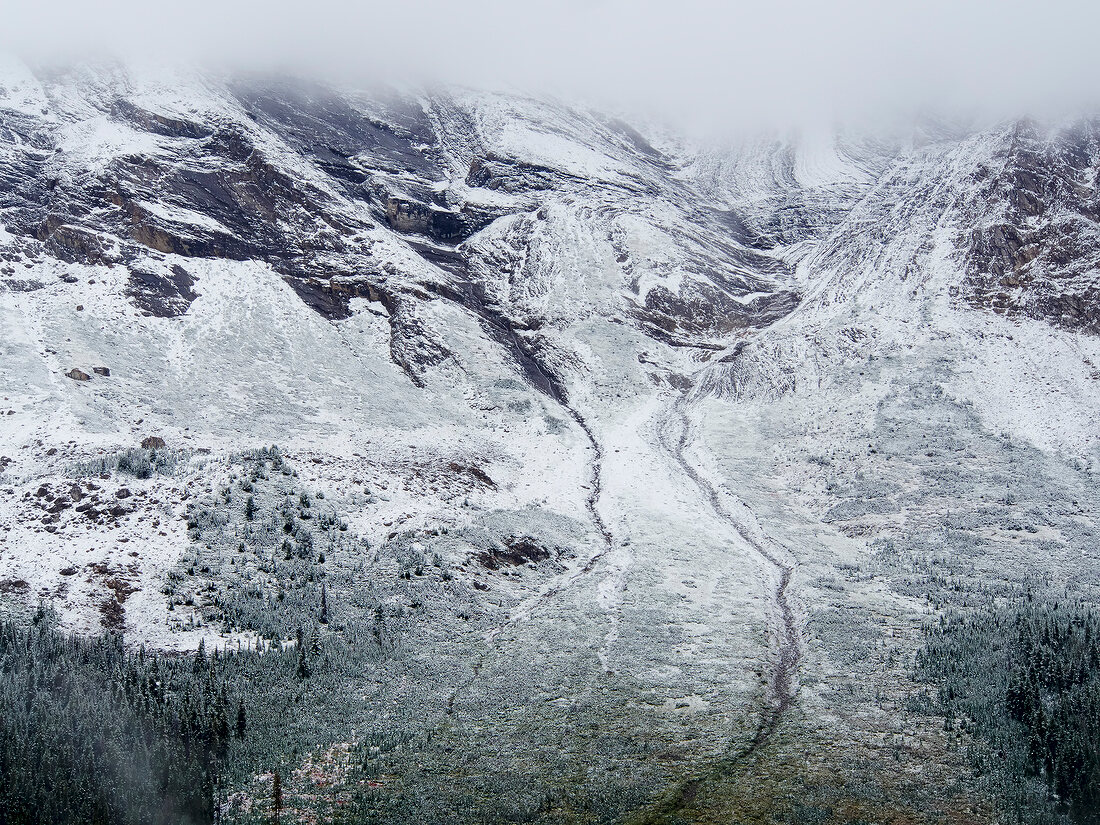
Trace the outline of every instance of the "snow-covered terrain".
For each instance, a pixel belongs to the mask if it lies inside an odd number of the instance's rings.
[[[128,642],[172,650],[256,644],[265,631],[230,619],[230,595],[269,576],[266,546],[235,508],[250,485],[262,512],[300,495],[341,529],[306,528],[335,613],[394,617],[394,654],[363,676],[361,719],[429,738],[407,763],[429,765],[426,797],[458,800],[482,773],[514,772],[519,797],[578,783],[649,815],[711,819],[772,804],[753,794],[798,795],[791,781],[848,794],[871,781],[889,802],[854,813],[921,810],[947,785],[981,809],[954,740],[935,720],[904,717],[913,657],[947,580],[975,589],[1034,581],[1097,598],[1100,349],[1095,242],[1100,145],[1093,120],[1047,127],[1026,122],[965,129],[930,123],[883,137],[834,132],[660,150],[629,125],[554,101],[462,90],[350,91],[284,79],[237,79],[127,68],[37,70],[12,63],[0,75],[0,592],[5,613],[23,616],[45,601],[76,631],[121,630]],[[257,482],[256,449],[278,446],[271,486]],[[878,768],[904,751],[901,774]]]

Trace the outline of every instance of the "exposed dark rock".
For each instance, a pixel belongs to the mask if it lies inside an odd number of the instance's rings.
[[[290,80],[237,83],[232,90],[259,122],[279,135],[291,145],[309,156],[327,173],[342,182],[348,194],[361,195],[360,182],[365,179],[367,170],[392,174],[413,173],[432,181],[444,177],[439,155],[431,148],[438,144],[438,139],[424,110],[414,102],[379,90],[373,100],[375,111],[369,115],[351,104],[345,97],[322,85]]]
[[[488,570],[496,570],[506,566],[513,567],[529,563],[536,563],[551,558],[551,552],[528,536],[512,537],[504,539],[504,548],[489,548],[476,555],[475,560]]]
[[[98,367],[93,367],[93,373],[104,377],[108,377],[112,374],[108,367],[100,366]]]
[[[49,158],[57,147],[51,129],[28,122],[1,126],[19,130],[19,144],[37,147],[0,171],[0,202],[8,229],[39,240],[31,242],[63,260],[93,264],[125,264],[129,275],[128,296],[147,314],[169,318],[185,314],[197,296],[191,274],[164,256],[262,261],[277,270],[306,304],[329,320],[348,317],[351,297],[382,298],[389,315],[391,358],[419,385],[427,370],[453,358],[440,336],[427,328],[417,303],[434,296],[454,301],[476,314],[486,331],[508,349],[527,378],[550,396],[564,398],[563,387],[544,365],[547,342],[532,333],[544,321],[489,302],[466,261],[480,252],[450,249],[510,211],[532,209],[527,234],[516,238],[516,258],[527,256],[543,229],[547,204],[605,187],[612,209],[632,209],[639,194],[667,195],[702,230],[688,239],[703,263],[691,265],[686,285],[674,294],[652,289],[633,315],[643,330],[666,341],[716,347],[711,339],[743,328],[767,324],[796,305],[797,295],[776,291],[772,278],[786,271],[781,263],[746,247],[770,248],[772,237],[733,212],[704,207],[668,175],[673,167],[637,132],[615,119],[592,120],[593,138],[634,159],[638,167],[613,184],[499,155],[482,145],[475,114],[443,94],[423,100],[381,92],[369,97],[344,95],[322,85],[269,77],[232,82],[225,91],[236,100],[224,117],[205,122],[128,99],[124,82],[101,95],[95,104],[114,119],[158,138],[158,152],[114,156],[101,168],[65,176]],[[362,238],[378,221],[403,234],[421,256],[453,278],[417,284],[403,272],[382,274]],[[529,204],[505,209],[508,199],[482,197],[483,204],[462,202],[461,188],[447,186],[456,162],[467,165],[466,185],[529,197]],[[733,299],[756,290],[769,295],[744,305]],[[269,150],[271,135],[281,142],[281,151]],[[631,263],[623,252],[624,274]],[[248,116],[238,117],[237,102]]]
[[[139,267],[132,267],[129,271],[129,285],[127,293],[138,307],[151,315],[159,317],[176,317],[184,314],[198,295],[192,291],[194,280],[184,268],[178,265],[174,265],[167,269],[160,271],[146,270]]]
[[[92,377],[78,368],[72,368],[69,372],[65,373],[66,377],[78,381],[90,381]]]
[[[798,305],[801,297],[795,292],[783,291],[765,294],[746,303],[738,300],[725,291],[701,284],[683,285],[677,294],[659,285],[648,292],[643,305],[634,309],[634,315],[646,332],[659,340],[675,345],[704,345],[721,350],[723,345],[710,342],[738,330],[765,327],[788,314]]]
[[[430,204],[426,204],[391,196],[386,202],[386,217],[390,227],[399,232],[426,235],[440,242],[457,242],[466,238],[480,227],[467,215],[459,212],[441,209]]]
[[[656,149],[636,130],[627,123],[617,118],[604,119],[606,127],[626,141],[635,151],[671,168],[662,154]]]
[[[392,308],[389,312],[390,338],[390,357],[408,376],[416,386],[425,387],[424,375],[429,368],[436,367],[453,358],[453,354],[439,338],[426,328],[416,313],[414,301],[406,297],[393,296]]]
[[[453,473],[460,475],[466,476],[476,481],[480,485],[495,489],[497,484],[481,469],[477,467],[464,465],[457,462],[449,462],[447,468]]]
[[[68,222],[59,215],[51,215],[45,219],[37,233],[38,239],[44,242],[46,248],[60,260],[79,263],[109,265],[118,263],[119,259],[115,253],[115,246],[110,238],[92,229]]]
[[[961,295],[971,305],[1003,314],[1020,314],[1075,329],[1100,333],[1100,286],[1095,275],[1100,269],[1100,201],[1090,183],[1100,169],[1100,141],[1094,121],[1087,121],[1048,137],[1028,121],[1021,121],[1008,134],[999,169],[982,166],[973,172],[978,202],[1004,206],[999,221],[972,230],[960,241],[966,260],[966,276]]]
[[[343,290],[340,285],[332,281],[309,277],[303,278],[284,275],[284,279],[304,303],[320,315],[330,320],[340,320],[348,317],[350,313],[349,306],[350,298],[357,297],[354,290]]]
[[[551,189],[561,178],[560,173],[548,168],[490,155],[484,158],[475,159],[471,164],[465,181],[468,186],[502,191],[513,193]]]
[[[167,446],[165,440],[159,436],[147,436],[142,440],[141,445],[142,449],[152,450],[163,449]]]
[[[208,137],[212,134],[212,130],[199,124],[145,110],[124,99],[117,99],[112,106],[111,112],[116,118],[127,120],[140,129],[163,136],[199,139]]]
[[[774,248],[777,244],[776,239],[751,226],[740,213],[732,210],[712,210],[712,214],[716,220],[726,227],[732,238],[748,247],[759,250],[764,251]]]

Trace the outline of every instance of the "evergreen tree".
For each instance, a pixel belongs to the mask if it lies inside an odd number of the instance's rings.
[[[195,653],[193,661],[193,672],[197,674],[204,671],[206,667],[205,639],[200,639],[199,645]]]
[[[306,657],[306,650],[304,642],[304,634],[300,625],[297,630],[297,647],[298,655],[297,674],[298,678],[307,678],[310,674],[310,669]]]
[[[279,771],[275,769],[273,779],[273,825],[279,825],[281,812],[283,803],[283,795],[281,779]]]

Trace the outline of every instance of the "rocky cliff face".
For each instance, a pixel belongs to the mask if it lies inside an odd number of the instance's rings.
[[[784,286],[783,263],[745,247],[726,230],[725,219],[675,178],[675,169],[637,134],[588,114],[500,97],[353,95],[292,80],[214,82],[195,78],[143,81],[120,70],[96,73],[72,71],[16,78],[7,96],[20,107],[5,111],[4,223],[28,253],[86,265],[124,265],[132,274],[134,299],[163,316],[185,312],[190,296],[185,264],[166,262],[168,258],[261,260],[279,271],[306,302],[329,318],[345,317],[349,298],[385,294],[394,306],[418,290],[491,294],[500,302],[491,312],[509,316],[508,282],[537,289],[541,277],[571,277],[629,320],[665,337],[713,337],[780,317],[798,298]],[[611,260],[582,263],[607,267],[596,282],[586,272],[554,273],[555,221],[574,221]],[[629,234],[659,232],[671,253],[652,258],[631,249]],[[388,252],[371,251],[376,244],[412,251],[425,263],[386,270]],[[538,162],[545,143],[553,163]],[[170,91],[156,85],[175,81]]]
[[[904,140],[833,134],[664,156],[626,125],[552,105],[495,96],[396,93],[354,94],[290,79],[143,78],[118,70],[9,71],[3,122],[3,223],[27,253],[90,265],[124,264],[133,275],[135,299],[157,313],[179,314],[190,301],[185,265],[165,266],[165,256],[265,261],[282,274],[306,302],[329,317],[343,317],[351,296],[404,292],[420,281],[476,282],[504,314],[532,311],[506,298],[513,282],[529,292],[555,268],[544,239],[556,238],[566,217],[593,237],[610,275],[597,285],[625,316],[654,336],[681,343],[714,343],[740,329],[770,323],[790,311],[799,300],[783,251],[802,242],[825,242],[855,212],[886,196],[892,211],[835,240],[836,254],[859,256],[950,219],[959,233],[959,297],[975,306],[1033,317],[1095,332],[1096,141],[1091,120],[1047,130],[1027,121],[977,134],[931,128]],[[384,226],[429,264],[421,273],[386,273],[367,233]],[[661,238],[661,256],[630,248],[640,234]],[[923,222],[899,225],[899,216],[918,211]],[[948,154],[959,159],[935,170]]]
[[[966,251],[965,298],[974,305],[1004,313],[1018,313],[1094,334],[1100,331],[1097,303],[1098,290],[1097,221],[1100,216],[1100,194],[1097,190],[1098,146],[1095,121],[1086,120],[1058,129],[1044,129],[1026,120],[1000,132],[1000,145],[990,159],[972,172],[976,203],[993,207],[979,226],[975,226],[961,244]]]

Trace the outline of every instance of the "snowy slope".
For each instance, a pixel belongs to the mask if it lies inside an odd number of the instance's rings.
[[[350,90],[285,78],[241,78],[123,67],[34,70],[9,61],[0,80],[0,587],[5,611],[23,615],[43,599],[75,630],[124,629],[127,639],[175,649],[255,640],[258,631],[227,626],[219,599],[237,575],[261,577],[268,560],[233,555],[253,534],[228,508],[255,448],[276,444],[287,461],[282,497],[313,496],[347,529],[327,547],[333,603],[400,618],[404,642],[374,686],[399,720],[458,737],[502,737],[523,764],[540,765],[562,719],[590,720],[652,788],[683,778],[685,767],[773,746],[832,760],[823,742],[844,741],[856,758],[895,735],[950,774],[941,729],[890,729],[881,701],[903,702],[935,571],[1011,584],[1030,576],[1065,585],[1078,566],[1095,575],[1100,373],[1095,257],[1097,153],[1093,120],[1047,128],[1021,122],[974,130],[929,123],[883,136],[842,130],[718,145],[653,139],[619,121],[557,101],[460,89]],[[151,436],[165,464],[144,479],[113,466]],[[565,758],[602,765],[580,738],[560,746]],[[213,542],[195,524],[209,515],[225,539]],[[634,736],[652,743],[635,753],[621,743]],[[471,728],[448,728],[456,706]],[[470,773],[500,769],[487,755]]]

